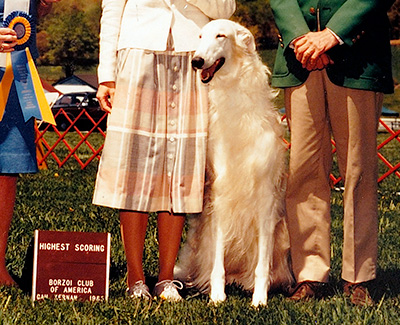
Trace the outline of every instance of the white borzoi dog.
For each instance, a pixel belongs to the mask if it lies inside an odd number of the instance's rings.
[[[191,217],[187,240],[180,254],[180,260],[176,269],[176,277],[204,292],[210,292],[210,300],[216,303],[226,300],[225,283],[237,283],[246,290],[253,290],[252,305],[266,305],[268,292],[271,286],[289,286],[292,280],[288,262],[289,240],[284,215],[283,201],[284,187],[284,146],[282,138],[283,133],[278,114],[271,103],[276,93],[269,87],[269,71],[262,63],[256,51],[254,39],[251,33],[241,25],[228,20],[213,20],[202,29],[200,43],[192,62],[193,67],[199,70],[203,83],[209,83],[210,112],[209,121],[209,133],[207,159],[207,179],[204,210],[201,216]]]

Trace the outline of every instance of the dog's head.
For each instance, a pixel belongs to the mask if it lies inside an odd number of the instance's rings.
[[[229,20],[222,19],[218,19],[210,22],[203,27],[201,31],[199,45],[192,60],[192,68],[201,70],[201,79],[203,83],[207,83],[212,80],[216,72],[222,68],[229,69],[230,61],[233,57],[238,58],[241,56],[255,53],[256,48],[254,38],[250,31],[239,24]]]

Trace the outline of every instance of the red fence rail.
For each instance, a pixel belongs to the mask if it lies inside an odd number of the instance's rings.
[[[383,162],[385,166],[389,169],[379,177],[378,181],[380,182],[387,178],[389,175],[394,174],[400,178],[400,171],[399,173],[400,165],[400,158],[397,156],[398,161],[392,163],[385,158],[380,152],[381,149],[390,144],[393,144],[399,146],[400,142],[400,126],[396,132],[384,122],[380,119],[380,124],[385,128],[389,135],[385,140],[378,144],[378,155],[379,159]],[[400,151],[397,147],[397,151],[400,156]]]
[[[103,147],[103,143],[97,147],[89,141],[89,137],[95,132],[100,133],[104,140],[105,136],[104,127],[102,127],[107,117],[107,113],[105,113],[96,122],[85,109],[82,109],[78,116],[76,118],[72,118],[61,108],[54,116],[56,120],[62,116],[64,121],[67,121],[68,123],[64,130],[60,131],[57,126],[54,126],[46,123],[42,128],[40,124],[36,128],[36,141],[38,156],[38,166],[47,166],[47,161],[51,156],[55,161],[59,168],[63,167],[69,159],[74,158],[84,170],[95,158],[99,159]],[[66,138],[70,131],[75,131],[80,139],[77,143],[71,144]],[[91,155],[85,160],[81,159],[80,150],[84,144],[91,151]],[[52,144],[45,138],[45,134],[50,131],[54,131],[57,137],[56,141]],[[66,155],[62,158],[60,151],[57,150],[62,144],[68,151]],[[85,132],[78,127],[79,122],[85,118],[84,126]]]
[[[98,119],[94,120],[84,108],[76,118],[72,118],[61,108],[55,115],[56,120],[62,116],[68,122],[68,126],[63,125],[63,131],[59,130],[57,126],[47,125],[38,125],[36,130],[37,134],[36,141],[38,152],[38,162],[39,166],[46,166],[50,159],[54,160],[59,168],[63,167],[69,160],[73,159],[80,165],[81,169],[85,169],[90,163],[99,158],[102,150],[105,136],[105,121],[107,117],[107,112]],[[378,157],[381,162],[381,171],[378,182],[381,182],[386,179],[392,174],[400,178],[400,119],[396,120],[394,124],[387,123],[382,119],[379,121],[380,129],[385,132],[380,132],[378,148]],[[334,186],[338,184],[342,179],[339,175],[331,174],[330,177]],[[75,141],[68,140],[67,138],[73,132],[75,136]],[[388,156],[385,152],[389,150],[393,152],[397,152],[397,154]],[[334,154],[336,150],[335,143],[332,139],[332,148]],[[291,142],[284,140],[289,151]],[[96,141],[91,140],[96,133]],[[51,135],[52,141],[48,140],[48,135]],[[84,125],[80,122],[83,120],[87,121]],[[285,121],[285,116],[283,116],[281,121]]]

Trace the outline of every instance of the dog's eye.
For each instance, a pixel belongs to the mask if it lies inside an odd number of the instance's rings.
[[[215,37],[218,38],[226,38],[226,35],[222,34],[219,34]]]

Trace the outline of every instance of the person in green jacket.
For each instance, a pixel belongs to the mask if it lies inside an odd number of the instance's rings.
[[[370,305],[374,303],[367,289],[369,282],[376,278],[378,223],[377,198],[377,160],[376,137],[378,122],[382,106],[383,94],[393,92],[393,81],[391,71],[391,53],[387,12],[395,0],[270,0],[271,6],[279,32],[280,45],[278,49],[272,77],[272,86],[284,88],[286,112],[291,133],[291,146],[289,172],[286,201],[293,271],[297,282],[290,299],[297,300],[323,296],[329,277],[331,252],[330,243],[330,172],[332,165],[331,135],[335,139],[340,173],[344,181],[344,232],[342,274],[344,293],[350,295],[353,304]]]

